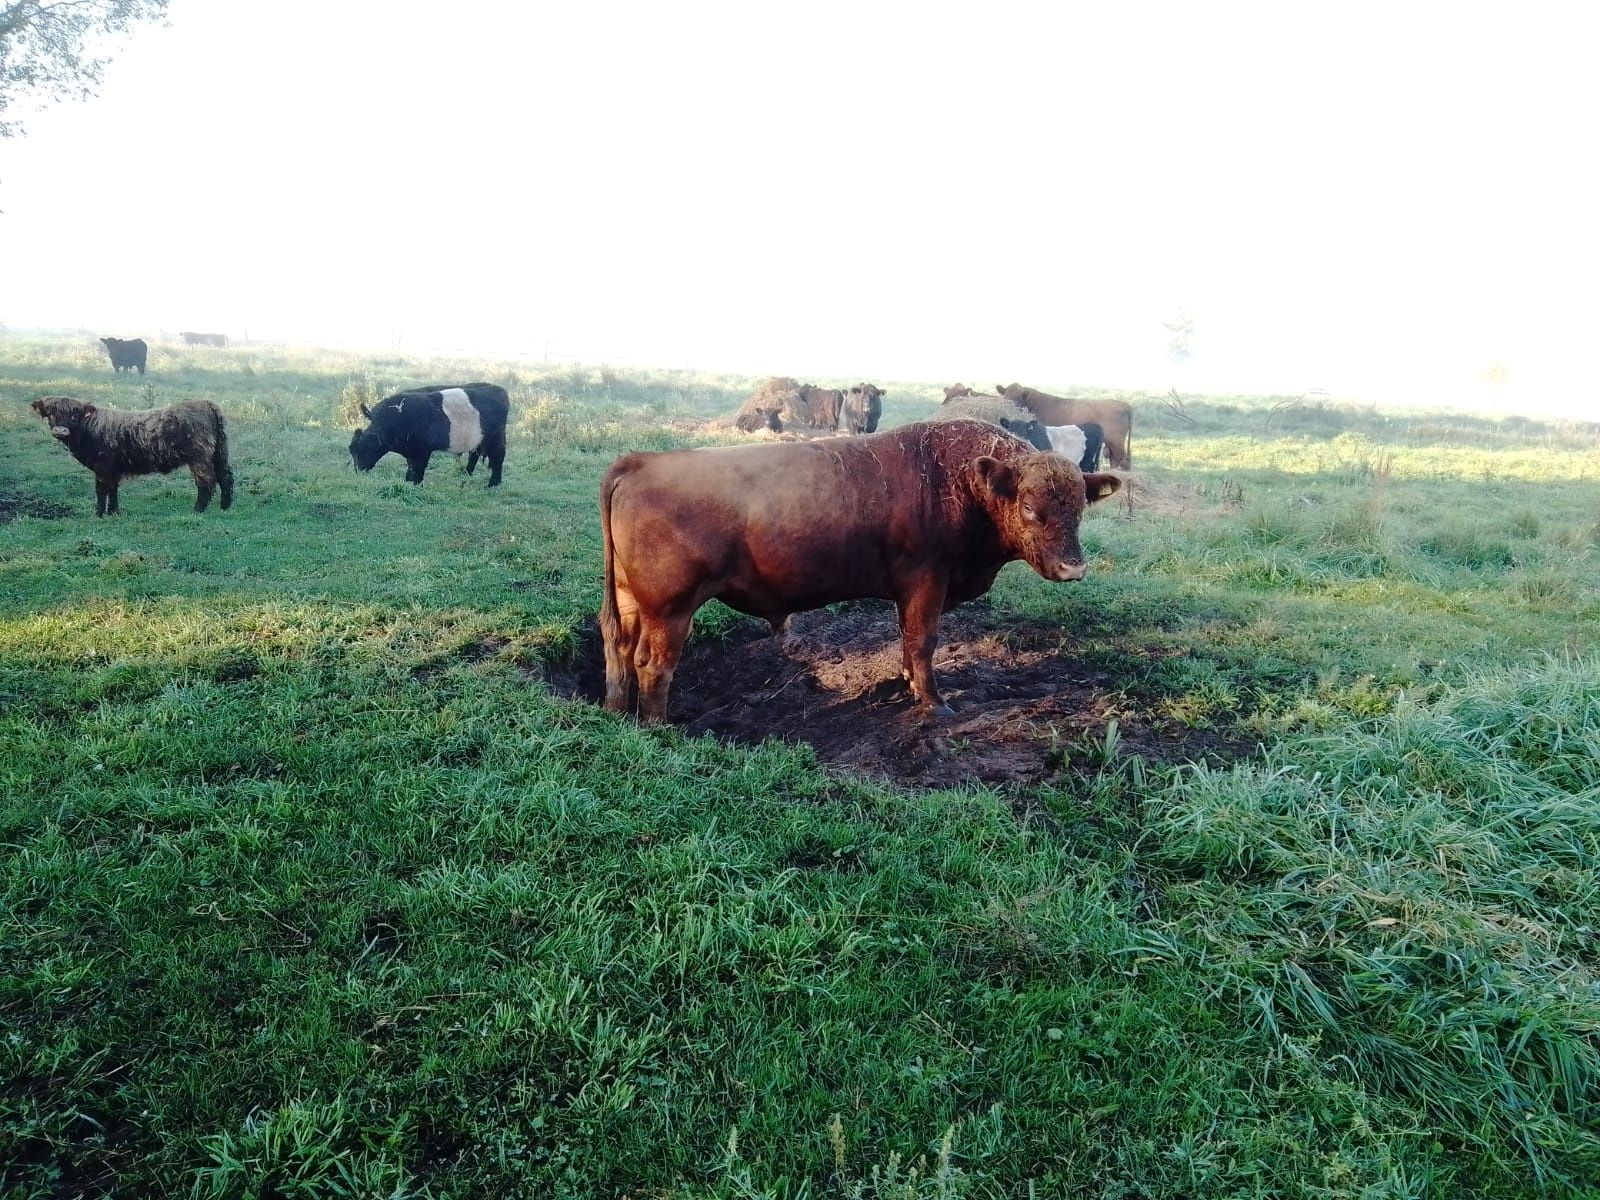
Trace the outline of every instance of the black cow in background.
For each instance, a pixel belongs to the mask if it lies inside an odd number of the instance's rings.
[[[1010,418],[1002,418],[997,422],[1003,428],[1026,441],[1038,451],[1049,452],[1053,449],[1044,425],[1036,419],[1026,421]]]
[[[487,459],[491,470],[488,486],[493,487],[501,483],[509,405],[507,391],[496,385],[481,382],[464,385],[439,385],[408,390],[389,396],[370,409],[364,403],[360,410],[369,422],[368,428],[354,432],[348,449],[355,468],[367,472],[386,454],[394,451],[407,461],[406,481],[420,485],[433,452],[468,454],[466,470],[471,475],[480,457]]]
[[[228,348],[228,336],[220,333],[206,333],[190,331],[181,331],[180,335],[184,340],[185,344],[191,346],[203,345],[221,348]]]
[[[99,339],[106,349],[115,371],[119,372],[136,368],[141,376],[145,374],[148,349],[146,342],[141,339],[126,340],[109,337],[103,337]]]
[[[852,435],[876,433],[882,412],[882,402],[883,390],[869,383],[862,383],[851,388],[845,393],[842,414],[845,431]]]

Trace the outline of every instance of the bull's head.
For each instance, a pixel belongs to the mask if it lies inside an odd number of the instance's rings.
[[[63,396],[50,396],[34,400],[30,406],[50,425],[52,436],[61,441],[68,441],[79,431],[83,424],[96,410],[94,404]]]
[[[388,448],[383,439],[371,428],[354,431],[349,446],[350,459],[355,469],[362,472],[370,471],[387,452]]]
[[[1078,532],[1085,507],[1115,494],[1122,484],[1117,476],[1106,474],[1081,474],[1077,466],[1051,453],[1033,453],[1004,462],[985,455],[973,463],[981,487],[987,494],[989,511],[1003,542],[1045,579],[1063,582],[1081,580],[1087,572]]]

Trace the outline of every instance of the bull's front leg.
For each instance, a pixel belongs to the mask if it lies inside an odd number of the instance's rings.
[[[97,474],[95,478],[96,513],[97,517],[106,515],[108,500],[111,490],[111,484],[108,477]]]
[[[407,458],[408,467],[406,481],[418,485],[422,483],[429,460],[430,455],[415,455]]]
[[[946,581],[935,576],[913,581],[911,589],[897,601],[903,648],[903,660],[914,697],[937,716],[947,717],[955,715],[941,695],[934,675],[932,660],[937,643],[939,619],[944,606]]]

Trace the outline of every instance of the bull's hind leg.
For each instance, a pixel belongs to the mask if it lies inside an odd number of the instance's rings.
[[[204,512],[209,505],[216,487],[216,481],[211,471],[208,467],[192,463],[190,470],[197,488],[197,496],[194,509],[196,513]]]
[[[502,478],[502,472],[506,449],[505,432],[502,430],[485,438],[482,451],[490,466],[490,476],[487,486],[492,488],[500,485]]]
[[[635,651],[634,664],[639,684],[639,711],[641,720],[647,723],[661,723],[666,720],[668,691],[692,622],[692,610],[685,614],[670,613],[662,616],[641,620],[639,641]]]
[[[616,593],[616,610],[610,620],[602,613],[601,627],[606,671],[606,690],[604,707],[610,711],[627,712],[632,706],[633,690],[636,679],[633,662],[639,639],[639,617],[636,603],[625,589],[618,587]]]

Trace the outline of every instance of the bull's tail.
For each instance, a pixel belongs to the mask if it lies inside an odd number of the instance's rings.
[[[1124,469],[1131,470],[1132,417],[1131,418],[1131,411],[1128,417],[1124,441],[1123,453],[1124,461]]]
[[[225,422],[220,410],[213,405],[214,429],[213,467],[220,490],[220,509],[225,510],[232,506],[234,495],[234,478],[228,459],[228,445]]]
[[[615,589],[614,546],[611,517],[612,495],[620,476],[613,470],[607,472],[602,482],[600,494],[600,510],[603,546],[603,592],[599,620],[602,637],[608,646],[616,645],[620,627]]]
[[[617,597],[614,535],[612,524],[612,507],[614,490],[630,471],[631,465],[627,459],[622,459],[612,465],[603,478],[600,491],[600,512],[602,529],[604,582],[599,621],[607,673],[606,708],[624,711],[630,707],[632,684],[630,668],[633,647],[626,644]]]

